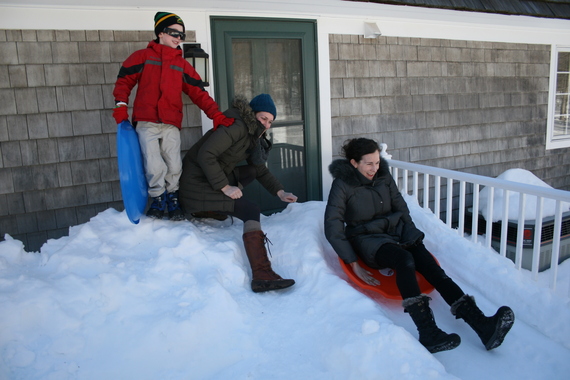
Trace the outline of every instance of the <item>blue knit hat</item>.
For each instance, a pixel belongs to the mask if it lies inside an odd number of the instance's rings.
[[[255,113],[260,112],[267,112],[271,114],[276,118],[276,107],[270,95],[268,94],[259,94],[250,101],[250,105],[252,109]]]

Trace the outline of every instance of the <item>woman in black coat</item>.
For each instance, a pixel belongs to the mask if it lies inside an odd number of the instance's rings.
[[[285,192],[283,186],[272,174],[266,166],[266,161],[272,145],[265,135],[276,116],[276,107],[269,94],[260,94],[248,102],[244,97],[236,97],[232,103],[232,107],[223,114],[236,120],[230,127],[215,128],[209,131],[188,151],[183,160],[183,169],[180,181],[179,195],[181,204],[186,213],[195,217],[214,217],[223,219],[230,215],[244,221],[243,239],[246,252],[252,271],[252,291],[259,292],[287,288],[296,282],[291,279],[283,279],[272,270],[265,247],[266,235],[261,231],[259,206],[243,197],[242,189],[256,179],[267,191],[288,203],[294,202],[298,199],[294,194]]]
[[[454,315],[465,320],[477,333],[488,350],[499,346],[514,322],[514,313],[506,306],[501,307],[493,317],[486,317],[476,305],[473,297],[465,294],[453,280],[446,274],[423,244],[424,234],[414,225],[407,206],[389,171],[388,163],[380,157],[380,149],[375,141],[363,137],[348,141],[342,148],[345,159],[334,160],[329,167],[334,179],[325,211],[325,235],[341,259],[350,266],[355,274],[368,284],[378,285],[378,281],[357,263],[359,257],[369,266],[376,269],[391,268],[396,271],[396,282],[403,300],[402,305],[412,318],[418,329],[420,342],[431,352],[453,349],[461,343],[458,334],[447,334],[438,328],[429,305],[429,297],[421,293],[415,273],[419,272],[432,284],[450,306]]]

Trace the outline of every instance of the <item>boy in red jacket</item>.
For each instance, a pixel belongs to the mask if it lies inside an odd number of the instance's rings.
[[[175,14],[167,12],[156,12],[154,30],[157,38],[149,43],[146,49],[138,50],[127,58],[120,69],[113,93],[116,105],[112,114],[118,124],[128,119],[127,106],[132,89],[138,84],[137,93],[133,104],[132,121],[138,134],[142,152],[149,194],[153,201],[147,213],[148,217],[161,219],[166,209],[171,220],[185,220],[178,199],[179,180],[182,170],[182,163],[180,151],[180,132],[183,115],[182,93],[186,93],[190,98],[214,123],[214,127],[232,125],[235,119],[225,117],[215,102],[204,88],[202,80],[195,70],[184,58],[180,44],[185,40],[185,27],[181,18]]]

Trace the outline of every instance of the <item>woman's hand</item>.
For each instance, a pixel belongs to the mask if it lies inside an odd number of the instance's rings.
[[[235,186],[225,185],[221,190],[224,194],[232,199],[238,199],[242,197],[243,195],[242,190]]]
[[[298,197],[291,193],[286,192],[283,190],[279,190],[277,193],[277,195],[283,202],[292,203],[296,202],[298,198]]]
[[[380,280],[379,282],[376,278],[372,277],[371,273],[360,266],[357,262],[352,262],[354,263],[350,263],[350,265],[354,273],[362,280],[366,283],[370,285],[376,286],[380,285]]]

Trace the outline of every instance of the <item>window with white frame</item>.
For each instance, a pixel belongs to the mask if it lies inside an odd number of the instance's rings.
[[[550,85],[549,107],[546,146],[547,149],[553,149],[570,147],[570,50],[570,46],[562,47],[558,46],[554,46],[552,50]]]

